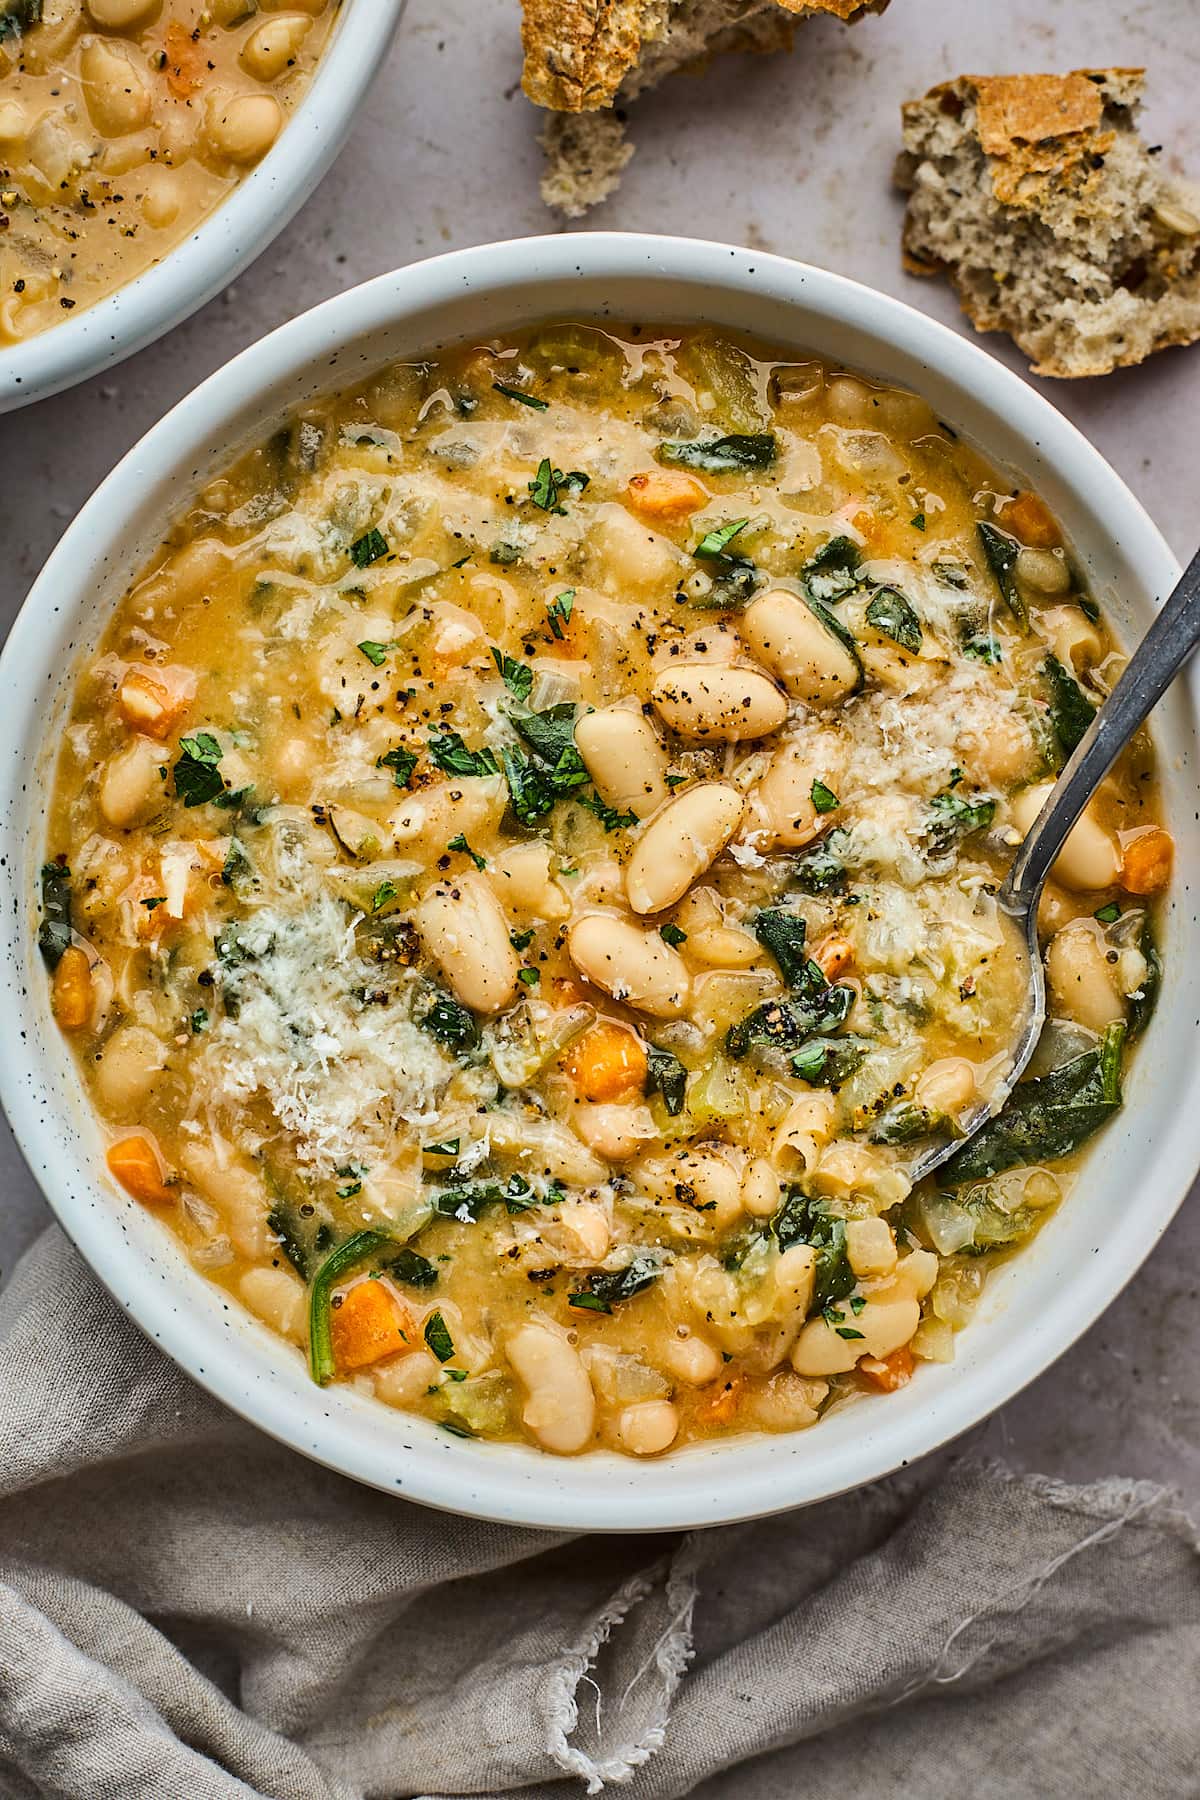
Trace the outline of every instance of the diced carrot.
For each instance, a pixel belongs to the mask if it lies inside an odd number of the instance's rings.
[[[334,1354],[339,1371],[350,1371],[366,1367],[398,1353],[418,1348],[418,1336],[412,1316],[402,1302],[383,1280],[366,1277],[343,1291],[331,1314],[331,1331]]]
[[[145,1134],[135,1133],[119,1140],[109,1147],[106,1159],[110,1172],[132,1197],[148,1205],[166,1205],[174,1199],[174,1193],[164,1180],[161,1161],[154,1143]]]
[[[564,1067],[585,1101],[612,1102],[627,1099],[644,1092],[647,1070],[647,1055],[641,1040],[631,1031],[611,1021],[602,1020],[590,1029],[568,1049],[563,1059]]]
[[[832,982],[847,968],[854,958],[854,949],[849,939],[841,933],[833,932],[823,937],[813,950],[813,958],[828,981]]]
[[[127,671],[120,685],[117,702],[122,717],[133,729],[158,739],[165,738],[176,726],[190,705],[195,693],[196,681],[192,671],[168,667],[154,669],[134,668]]]
[[[699,481],[681,471],[657,469],[633,475],[627,484],[626,495],[630,508],[644,518],[659,520],[671,520],[689,516],[708,501],[707,491]]]
[[[914,1367],[914,1357],[908,1346],[902,1346],[883,1358],[865,1356],[860,1359],[857,1366],[858,1370],[874,1387],[883,1392],[893,1392],[906,1385],[911,1379]]]
[[[178,21],[172,21],[167,27],[165,38],[165,74],[168,88],[176,98],[187,99],[202,86],[206,55],[199,40],[199,34]]]
[[[1057,522],[1047,506],[1037,495],[1027,490],[1023,490],[1001,504],[998,515],[1002,525],[1030,547],[1049,549],[1060,547],[1062,536]]]
[[[1148,826],[1122,844],[1122,861],[1121,884],[1128,892],[1139,895],[1151,895],[1163,890],[1170,880],[1174,845],[1170,833],[1158,826]]]
[[[93,987],[88,956],[79,946],[70,945],[64,951],[55,970],[52,986],[52,1009],[58,1023],[63,1030],[79,1030],[90,1020],[93,1001]]]
[[[852,518],[853,525],[863,537],[868,550],[880,551],[884,546],[887,534],[887,522],[871,510],[864,508],[856,512]]]
[[[706,1393],[697,1408],[697,1418],[714,1425],[723,1425],[731,1423],[739,1406],[745,1378],[739,1373],[732,1373],[722,1382],[714,1385],[714,1391],[710,1394]]]

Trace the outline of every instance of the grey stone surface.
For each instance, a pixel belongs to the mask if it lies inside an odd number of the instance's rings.
[[[1163,141],[1166,164],[1200,178],[1200,29],[1190,0],[918,0],[894,0],[889,13],[847,32],[829,20],[806,25],[791,58],[722,60],[633,109],[634,158],[617,197],[587,219],[583,228],[673,232],[753,245],[810,260],[902,297],[959,329],[966,329],[948,289],[904,275],[896,251],[900,204],[888,187],[901,99],[964,69],[988,71],[1145,63],[1151,72],[1147,135]],[[104,377],[0,422],[0,629],[7,629],[34,576],[70,517],[120,455],[177,399],[238,350],[309,305],[387,268],[458,246],[557,229],[538,199],[537,116],[520,95],[516,0],[411,0],[403,30],[339,162],[308,206],[240,282],[169,337]],[[1019,1464],[1071,1479],[1117,1472],[1177,1482],[1194,1502],[1200,1494],[1200,1407],[1192,1374],[1200,1352],[1200,1211],[1190,1206],[1108,1314],[1055,1368],[973,1435],[976,1445]],[[1200,349],[1098,382],[1039,385],[1111,459],[1183,556],[1200,536],[1195,426],[1200,398]],[[48,1215],[5,1128],[0,1131],[0,1269],[6,1270]],[[1020,356],[994,337],[987,348],[1024,372]],[[1087,1205],[1086,1180],[1070,1204]]]

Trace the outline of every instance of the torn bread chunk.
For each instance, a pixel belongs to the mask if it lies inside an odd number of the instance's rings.
[[[718,52],[733,50],[765,53],[790,48],[796,24],[804,17],[824,12],[848,22],[868,12],[882,12],[890,0],[523,0],[524,88],[527,97],[553,114],[542,139],[548,161],[541,192],[548,206],[575,218],[613,192],[633,151],[624,136],[624,120],[615,111],[672,74]]]
[[[1005,330],[1032,361],[1035,374],[1065,378],[1095,376],[1142,360],[1159,349],[1200,339],[1200,192],[1168,178],[1134,126],[1144,87],[1142,69],[1079,70],[1065,75],[961,76],[902,108],[904,147],[897,169],[898,184],[910,194],[902,235],[906,264],[913,274],[947,274],[976,330]]]

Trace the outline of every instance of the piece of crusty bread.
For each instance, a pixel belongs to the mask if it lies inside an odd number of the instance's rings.
[[[673,73],[721,50],[767,51],[789,48],[797,22],[809,14],[828,13],[848,22],[867,12],[882,12],[890,0],[523,0],[524,90],[529,98],[552,112],[542,139],[549,163],[541,190],[547,204],[575,218],[612,192],[633,150],[624,140],[624,121],[612,112]]]
[[[1145,74],[1141,69],[1079,70],[1067,75],[965,76],[939,86],[902,108],[904,147],[896,177],[909,196],[902,236],[906,264],[914,274],[947,273],[977,330],[1005,330],[1032,361],[1037,375],[1088,377],[1141,361],[1156,350],[1200,339],[1200,206],[1196,192],[1166,177],[1134,128]]]

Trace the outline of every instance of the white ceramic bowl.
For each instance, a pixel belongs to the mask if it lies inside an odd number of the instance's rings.
[[[995,1275],[951,1366],[926,1365],[900,1394],[863,1400],[803,1433],[718,1442],[644,1464],[606,1454],[560,1460],[521,1446],[465,1442],[341,1387],[315,1389],[300,1358],[194,1272],[167,1229],[103,1178],[99,1133],[48,1005],[48,984],[35,948],[37,872],[45,851],[45,792],[74,673],[136,568],[187,495],[293,404],[357,380],[388,359],[560,315],[722,323],[913,386],[958,430],[1039,489],[1065,521],[1097,593],[1127,638],[1138,635],[1178,572],[1157,530],[1100,455],[1034,391],[977,347],[903,305],[826,272],[736,248],[646,236],[590,234],[527,240],[452,253],[374,280],[287,324],[202,384],[126,456],[69,528],[27,600],[0,661],[0,963],[7,1033],[0,1096],[29,1163],[62,1223],[119,1302],[163,1350],[229,1406],[298,1450],[375,1487],[446,1509],[537,1526],[624,1530],[716,1524],[818,1500],[888,1473],[970,1428],[1039,1374],[1092,1323],[1134,1273],[1170,1220],[1196,1171],[1200,1090],[1193,1021],[1200,1016],[1200,963],[1188,938],[1200,846],[1195,799],[1199,673],[1177,683],[1157,718],[1170,820],[1178,838],[1178,866],[1165,937],[1166,979],[1157,1014],[1132,1063],[1125,1107],[1093,1151],[1078,1189],[1027,1249]]]
[[[340,16],[309,87],[270,153],[241,180],[226,200],[157,265],[91,307],[23,343],[0,350],[0,414],[63,390],[123,360],[177,325],[226,287],[272,240],[316,188],[355,123],[362,102],[402,16],[407,0],[343,0]]]

